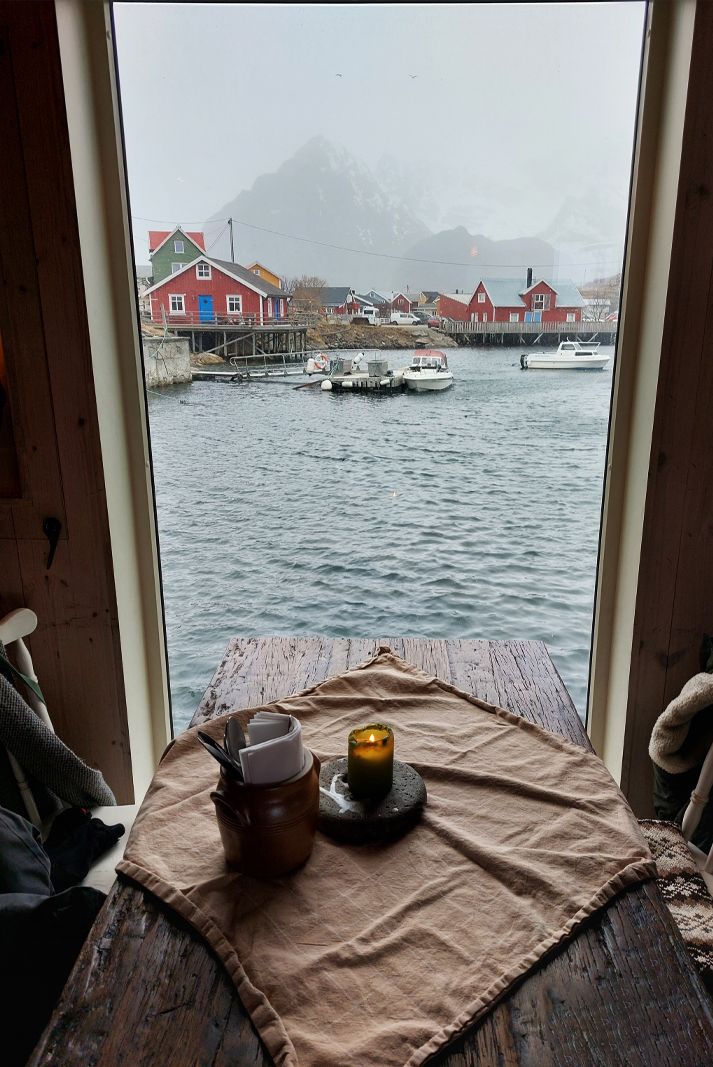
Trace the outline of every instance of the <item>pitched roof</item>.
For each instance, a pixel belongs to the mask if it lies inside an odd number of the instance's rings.
[[[352,287],[333,287],[329,286],[321,289],[320,293],[323,305],[328,306],[340,306],[344,304],[352,291]]]
[[[574,283],[570,280],[554,283],[547,279],[537,279],[528,289],[523,286],[522,279],[492,279],[482,278],[478,284],[482,284],[494,307],[511,307],[518,308],[524,305],[523,295],[537,285],[544,281],[555,293],[557,297],[557,305],[561,307],[585,307],[584,301]]]
[[[212,260],[211,258],[210,262],[214,263],[221,269],[247,284],[249,284],[264,295],[286,297],[290,295],[239,264],[228,261]]]
[[[232,262],[213,259],[204,254],[186,264],[179,270],[165,278],[148,289],[144,295],[154,292],[160,287],[170,283],[188,270],[194,267],[200,262],[205,262],[244,284],[262,296],[273,296],[289,298],[290,294],[281,290],[238,264]]]
[[[472,298],[472,294],[456,293],[451,293],[449,294],[439,294],[449,299],[468,305]]]
[[[149,231],[149,237],[148,241],[149,249],[149,254],[152,255],[170,238],[177,233],[188,238],[201,249],[205,252],[204,236],[202,232],[192,231],[193,232],[185,231],[180,227],[176,227],[171,231]]]
[[[427,303],[433,302],[437,299],[438,295],[438,291],[428,291],[424,290],[423,294],[426,298]]]

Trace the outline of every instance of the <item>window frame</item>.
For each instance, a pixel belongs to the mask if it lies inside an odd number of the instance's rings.
[[[183,240],[174,240],[174,254],[185,254],[185,244]]]
[[[172,262],[171,264],[172,274],[175,274],[182,269],[185,264],[178,262]]]
[[[509,323],[521,322],[519,311],[509,312]]]
[[[186,315],[186,294],[172,294],[168,294],[169,304],[169,315],[179,314]],[[182,306],[174,309],[172,306],[173,301],[180,301]]]
[[[210,264],[204,263],[199,263],[196,267],[196,278],[199,280],[211,280],[212,276],[212,269]],[[207,274],[200,273],[203,270],[207,270]]]
[[[242,294],[228,294],[226,297],[226,310],[227,314],[242,314]],[[230,308],[230,301],[238,301],[238,308]]]
[[[486,294],[484,291],[480,291],[477,295],[477,302],[480,303],[485,303],[486,299]]]

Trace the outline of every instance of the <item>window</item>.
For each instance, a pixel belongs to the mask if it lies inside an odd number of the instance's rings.
[[[255,275],[259,276],[259,269],[254,269],[253,272]]]
[[[487,312],[484,312],[482,321],[485,322],[489,321],[488,320],[488,317]]]
[[[518,322],[520,321],[520,317],[518,312],[511,312],[509,317],[509,321],[512,322]]]
[[[178,271],[183,267],[183,264],[179,262],[174,262],[171,264],[172,272],[174,274]]]
[[[181,313],[185,313],[185,299],[184,295],[169,295],[170,307],[170,314]]]
[[[550,310],[551,298],[549,293],[535,293],[532,297],[532,310]]]
[[[174,253],[184,253],[184,242],[181,240],[174,240]]]
[[[227,309],[228,313],[242,313],[242,295],[227,295]]]
[[[571,312],[572,313],[567,313],[566,321],[568,322],[572,322],[576,321],[576,317],[575,313]]]
[[[485,292],[479,292],[478,295],[478,302],[481,303],[485,302],[486,298],[486,296]]]
[[[197,264],[196,271],[197,278],[202,279],[211,279],[211,266],[205,263]]]

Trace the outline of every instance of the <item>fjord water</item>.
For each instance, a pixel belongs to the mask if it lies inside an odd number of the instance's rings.
[[[518,348],[463,348],[447,352],[456,384],[442,393],[386,396],[325,393],[318,387],[295,390],[302,377],[285,383],[234,384],[194,383],[148,394],[175,731],[186,727],[230,637],[240,635],[473,638],[535,638],[545,643],[581,714],[585,706],[597,549],[612,372],[521,371]],[[392,368],[408,363],[411,353],[386,352]]]

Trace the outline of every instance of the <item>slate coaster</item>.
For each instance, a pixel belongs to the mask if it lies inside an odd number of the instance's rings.
[[[375,842],[400,836],[418,822],[427,799],[426,787],[420,775],[410,765],[394,760],[393,788],[385,797],[375,800],[358,800],[352,797],[347,784],[347,758],[323,764],[320,774],[320,804],[317,827],[325,834],[339,840],[354,844]]]

